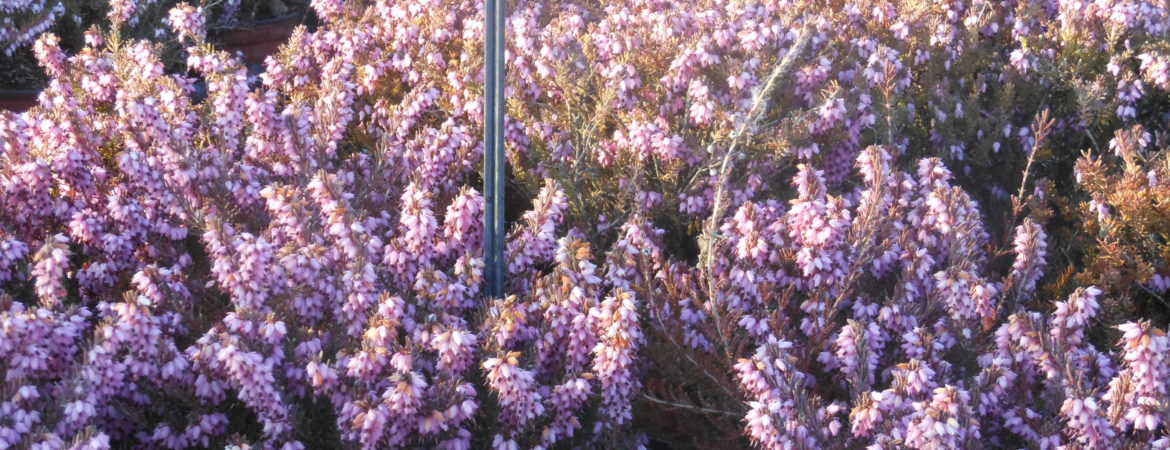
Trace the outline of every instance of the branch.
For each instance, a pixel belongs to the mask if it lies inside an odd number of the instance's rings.
[[[704,414],[723,415],[736,418],[737,420],[742,419],[743,414],[736,413],[728,411],[714,409],[692,405],[672,402],[670,401],[657,398],[644,393],[640,393],[642,398],[653,403],[673,408],[682,409]]]
[[[798,55],[803,52],[809,42],[813,27],[807,20],[804,26],[792,47],[772,71],[763,87],[755,94],[749,111],[732,136],[732,142],[722,160],[717,183],[712,213],[705,227],[702,253],[704,257],[700,267],[706,272],[708,295],[709,301],[716,302],[715,289],[715,281],[713,271],[717,224],[723,213],[724,204],[723,200],[725,187],[730,172],[732,158],[737,152],[741,140],[746,134],[755,132],[759,121],[771,95],[775,89],[779,79],[790,71]],[[716,308],[712,308],[712,315],[716,323],[717,333],[726,351],[729,347],[723,329],[722,320]]]

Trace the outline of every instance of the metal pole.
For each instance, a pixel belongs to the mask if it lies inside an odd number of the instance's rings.
[[[504,296],[505,268],[504,253],[505,249],[504,236],[506,231],[504,221],[504,186],[506,162],[503,137],[505,104],[504,95],[505,78],[504,65],[504,10],[506,0],[486,0],[485,17],[485,73],[484,162],[485,230],[484,249],[486,292],[488,297],[499,298]]]

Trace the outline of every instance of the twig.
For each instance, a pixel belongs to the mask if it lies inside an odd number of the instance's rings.
[[[714,251],[718,237],[716,235],[717,224],[723,213],[723,205],[724,190],[730,170],[732,157],[736,154],[741,140],[748,132],[755,132],[758,122],[779,79],[789,71],[796,60],[796,56],[803,52],[809,41],[812,33],[812,23],[807,21],[792,47],[777,66],[772,71],[763,87],[756,94],[746,116],[732,136],[732,141],[721,163],[712,212],[704,231],[706,238],[702,252],[705,256],[702,268],[706,273],[709,302],[715,302]],[[717,332],[726,352],[730,349],[725,335],[721,317],[716,307],[712,307],[711,313],[716,323]]]
[[[1148,294],[1161,302],[1164,306],[1170,307],[1170,301],[1158,294],[1148,288],[1147,286],[1139,284],[1139,287]]]
[[[645,400],[658,404],[674,408],[688,410],[706,414],[724,415],[736,418],[737,420],[742,418],[743,414],[686,404],[672,402],[654,397],[644,393],[640,393],[641,397]]]
[[[1034,159],[1035,154],[1044,143],[1043,141],[1046,139],[1051,122],[1048,117],[1050,111],[1046,109],[1038,114],[1033,129],[1033,136],[1035,141],[1029,154],[1019,190],[1017,195],[1017,199],[1022,205],[1027,182]],[[1018,214],[1018,208],[1023,206],[1017,206],[1013,214]]]

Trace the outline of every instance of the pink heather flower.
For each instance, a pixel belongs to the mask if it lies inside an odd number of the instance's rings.
[[[762,208],[748,201],[739,207],[730,222],[723,227],[723,231],[731,234],[729,241],[735,248],[735,254],[739,259],[754,265],[762,264],[769,253],[768,242],[761,234],[763,226],[759,222],[766,219]]]
[[[842,328],[835,341],[836,355],[841,364],[841,372],[845,375],[846,380],[857,385],[860,390],[867,390],[874,381],[874,374],[881,356],[882,335],[876,323],[864,324],[850,320],[848,324]]]
[[[643,339],[638,317],[634,294],[623,290],[618,290],[590,312],[590,318],[594,321],[598,342],[594,348],[593,372],[597,376],[601,392],[600,419],[595,427],[595,432],[599,432],[608,428],[620,426],[632,420],[632,400],[640,384],[634,374],[634,365]]]
[[[764,448],[782,448],[798,445],[817,447],[818,438],[807,422],[803,421],[796,403],[798,395],[809,395],[802,390],[807,376],[791,366],[789,356],[792,343],[778,340],[774,335],[768,337],[766,343],[760,346],[751,359],[742,359],[734,366],[740,387],[746,395],[749,411],[744,418],[745,430],[754,443]]]
[[[132,23],[132,19],[137,11],[137,1],[133,0],[111,0],[109,4],[108,18],[114,26],[119,26],[125,24]]]
[[[914,402],[913,407],[915,411],[910,417],[910,422],[906,436],[906,445],[916,448],[959,448],[965,443],[980,440],[979,424],[970,407],[970,397],[967,391],[949,385],[935,389],[933,396],[929,401]]]
[[[1070,397],[1065,400],[1061,407],[1060,413],[1067,418],[1069,427],[1076,437],[1077,442],[1090,447],[1098,447],[1109,444],[1116,433],[1114,429],[1105,418],[1098,401],[1094,397],[1080,398]]]
[[[278,439],[291,430],[288,423],[288,406],[281,400],[279,392],[274,385],[275,379],[271,360],[267,360],[258,353],[243,351],[230,342],[219,348],[215,355],[216,360],[211,364],[226,373],[233,387],[238,390],[239,398],[256,412],[266,437]]]
[[[1121,157],[1128,163],[1132,164],[1135,158],[1140,155],[1144,154],[1145,150],[1151,139],[1150,134],[1140,125],[1136,125],[1128,130],[1124,129],[1116,130],[1114,136],[1109,142],[1109,147],[1112,152]]]
[[[1081,343],[1090,320],[1095,317],[1099,305],[1097,298],[1102,294],[1101,290],[1095,287],[1079,289],[1069,296],[1068,300],[1064,302],[1055,302],[1056,309],[1052,314],[1052,337],[1058,342],[1066,342],[1075,346]]]
[[[439,370],[454,373],[461,373],[470,363],[474,355],[474,350],[477,344],[477,336],[462,330],[449,330],[435,336],[431,342],[431,347],[439,354],[439,362],[437,366]]]
[[[242,0],[225,0],[222,5],[222,15],[220,19],[220,24],[230,23],[234,21],[239,20],[237,16]]]
[[[986,322],[994,320],[995,311],[994,307],[999,290],[994,285],[990,285],[972,273],[962,270],[939,271],[934,276],[936,281],[935,288],[936,293],[940,296],[953,318],[962,321],[970,321],[978,319],[982,319]]]
[[[212,438],[221,435],[226,432],[228,420],[225,415],[218,413],[201,415],[184,429],[176,431],[166,424],[160,424],[149,438],[149,442],[171,448],[180,448],[196,446],[209,446]]]
[[[109,450],[111,447],[110,437],[106,434],[98,431],[94,436],[75,446],[71,447],[71,450]]]
[[[1010,55],[1010,64],[1021,74],[1026,75],[1030,73],[1036,64],[1037,58],[1029,53],[1026,49],[1019,48],[1012,51]]]
[[[544,413],[541,394],[537,391],[532,372],[519,367],[518,353],[512,352],[505,355],[488,359],[483,362],[482,366],[486,373],[489,388],[496,394],[501,410],[502,434],[497,434],[495,440],[499,443],[495,446],[506,448],[514,445],[512,434],[521,429],[530,421]]]
[[[46,307],[52,309],[59,307],[64,300],[66,294],[64,283],[69,265],[70,252],[68,247],[69,241],[66,236],[59,234],[51,237],[38,252],[35,257],[36,264],[30,274],[36,278],[36,289],[42,304]]]
[[[180,3],[170,10],[168,16],[168,21],[170,25],[175,31],[179,38],[188,38],[197,43],[202,42],[206,36],[206,32],[204,26],[203,11],[202,7],[197,8],[185,3]]]
[[[320,17],[327,21],[333,21],[338,19],[344,13],[346,8],[344,0],[312,0],[311,5]]]
[[[21,378],[48,377],[62,376],[64,370],[69,368],[67,361],[74,357],[79,350],[79,339],[84,328],[85,320],[91,315],[87,309],[81,309],[72,314],[59,314],[44,308],[27,309],[22,303],[13,302],[9,299],[0,299],[0,322],[0,329],[7,330],[0,338],[0,361],[6,361],[8,371],[4,380],[9,381]]]
[[[1110,211],[1110,206],[1101,198],[1096,193],[1094,196],[1088,203],[1089,211],[1094,214],[1099,222],[1104,222],[1111,216]]]
[[[0,241],[0,284],[9,281],[12,277],[12,270],[18,261],[22,260],[28,252],[28,246],[21,241],[14,239],[5,239]]]
[[[95,29],[90,29],[92,30],[87,30],[84,34],[84,39],[86,47],[96,49],[102,47],[104,42],[104,38],[101,32]]]
[[[895,380],[895,386],[899,393],[910,399],[923,399],[930,392],[939,386],[934,376],[938,373],[926,362],[918,359],[911,359],[908,363],[902,364],[897,367],[893,371],[893,375]]]
[[[554,413],[552,422],[541,434],[541,446],[550,447],[560,441],[573,437],[576,431],[582,427],[578,417],[582,404],[592,395],[592,385],[586,378],[572,378],[554,388],[548,400],[551,409]]]
[[[857,405],[850,413],[851,431],[855,437],[870,437],[876,429],[884,423],[883,401],[894,394],[879,392],[871,392],[867,395],[864,395],[858,400]]]
[[[1159,274],[1153,274],[1149,283],[1150,289],[1157,293],[1165,293],[1170,290],[1170,276]],[[0,243],[0,248],[2,248],[4,244]],[[0,275],[0,280],[2,280],[4,276]],[[4,264],[0,264],[1,268]]]
[[[494,299],[488,312],[490,317],[489,324],[492,328],[490,335],[493,344],[499,348],[510,348],[530,339],[536,335],[538,329],[531,323],[535,317],[530,317],[529,305],[518,300],[517,296],[513,295],[503,299]]]
[[[454,257],[464,253],[469,253],[480,247],[483,239],[482,226],[482,213],[484,209],[484,199],[476,189],[466,188],[447,206],[442,228],[442,238],[438,244],[437,253],[447,257]]]
[[[1135,103],[1143,97],[1145,92],[1144,83],[1139,79],[1124,78],[1118,81],[1117,86],[1117,97],[1120,104],[1117,108],[1116,113],[1119,119],[1125,120],[1135,118],[1137,114]]]
[[[1170,341],[1165,332],[1144,321],[1139,323],[1130,322],[1117,326],[1123,334],[1120,342],[1123,352],[1123,362],[1121,371],[1109,384],[1109,390],[1104,399],[1113,403],[1112,412],[1113,422],[1124,430],[1131,425],[1138,430],[1156,431],[1165,419],[1165,412],[1170,404],[1170,386],[1167,382],[1170,372]]]
[[[556,250],[555,228],[562,220],[568,206],[567,199],[559,184],[551,180],[546,180],[546,184],[541,190],[534,202],[533,209],[523,214],[523,227],[515,228],[509,233],[506,256],[508,263],[508,273],[510,277],[523,273],[538,264],[551,260]],[[522,292],[527,289],[525,281],[519,280],[516,287]]]
[[[48,74],[57,77],[64,77],[66,68],[65,69],[66,56],[59,46],[60,40],[56,35],[49,33],[45,33],[39,38],[34,45],[34,52],[38,61]]]
[[[615,142],[618,148],[636,156],[640,160],[645,160],[651,157],[655,157],[664,162],[671,162],[682,156],[685,150],[685,144],[682,136],[669,133],[654,122],[631,122],[626,131],[618,130],[615,134]]]
[[[1036,283],[1042,275],[1047,254],[1047,236],[1041,226],[1027,217],[1022,224],[1017,227],[1013,242],[1013,249],[1016,254],[1009,277],[1019,297],[1028,298],[1035,288]]]
[[[1163,90],[1170,90],[1170,59],[1165,54],[1148,52],[1137,55],[1141,71],[1144,78],[1148,83]]]
[[[580,242],[562,238],[559,243],[556,259],[558,264],[548,283],[538,283],[532,295],[546,306],[543,315],[546,330],[536,343],[541,371],[551,371],[563,366],[565,374],[572,375],[583,373],[592,361],[591,353],[599,340],[588,313],[597,306],[601,280],[596,274],[596,268],[589,260],[590,254],[587,246]]]

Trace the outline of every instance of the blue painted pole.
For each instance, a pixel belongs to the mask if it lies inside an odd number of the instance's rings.
[[[504,12],[506,0],[486,0],[485,17],[485,81],[484,134],[484,187],[485,209],[484,225],[485,235],[484,243],[485,279],[487,286],[486,295],[492,298],[502,298],[504,294],[505,272],[505,257],[504,188],[506,161],[504,149],[505,76],[504,67]]]

